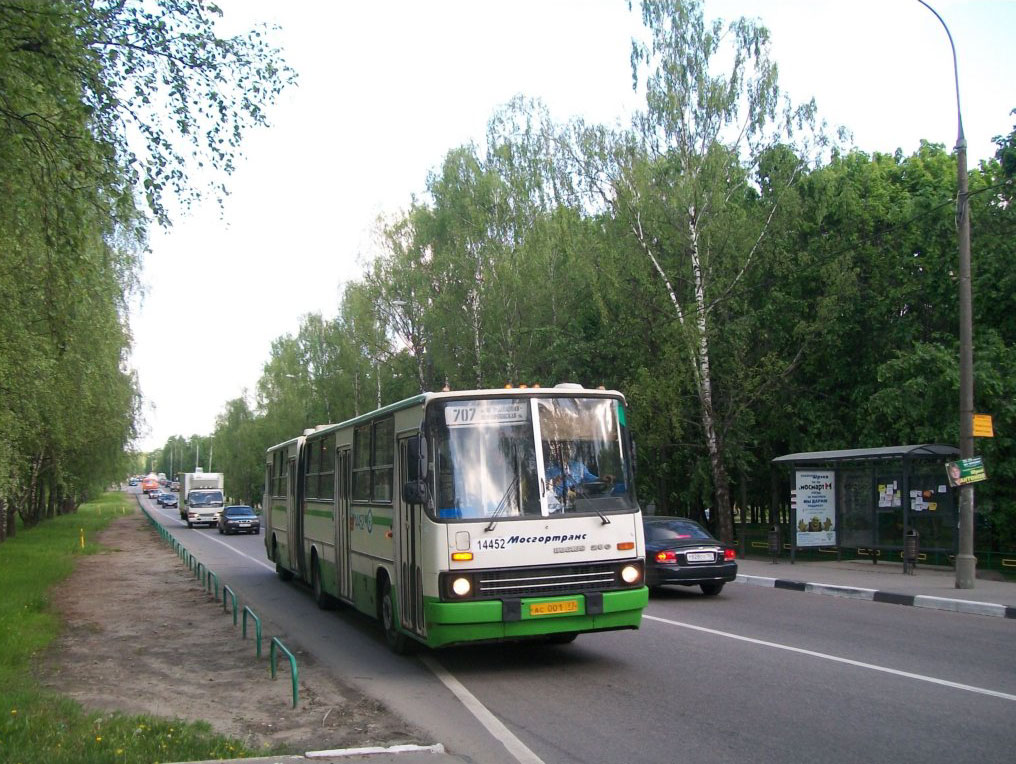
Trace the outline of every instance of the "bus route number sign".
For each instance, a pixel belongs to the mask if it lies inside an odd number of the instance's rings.
[[[487,400],[450,403],[445,407],[445,415],[446,425],[450,427],[517,424],[527,421],[527,402],[511,400],[507,401]]]

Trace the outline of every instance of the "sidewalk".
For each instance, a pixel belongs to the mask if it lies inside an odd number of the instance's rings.
[[[917,566],[914,575],[904,575],[900,563],[880,562],[876,565],[867,560],[791,562],[781,557],[776,565],[767,559],[743,558],[738,560],[738,583],[818,593],[829,595],[981,615],[1016,619],[1016,583],[977,578],[973,589],[955,589],[955,572],[950,568]]]

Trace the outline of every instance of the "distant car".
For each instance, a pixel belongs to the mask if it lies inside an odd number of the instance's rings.
[[[260,519],[251,506],[243,505],[232,505],[222,508],[218,518],[218,529],[220,534],[241,533],[252,533],[256,535],[260,533]]]
[[[650,589],[656,589],[664,585],[699,586],[705,595],[716,595],[721,591],[725,583],[736,579],[737,567],[735,550],[716,539],[703,526],[687,518],[645,516],[643,520],[646,545],[646,582]]]
[[[179,492],[180,488],[180,484],[179,481],[172,481],[170,484],[170,490],[175,492]]]
[[[164,507],[178,507],[178,497],[172,493],[161,493],[158,499],[159,504]]]
[[[129,481],[129,485],[132,486],[137,486],[139,481],[135,478],[131,478]]]

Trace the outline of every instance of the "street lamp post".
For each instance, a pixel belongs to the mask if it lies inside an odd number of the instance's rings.
[[[970,227],[968,196],[967,147],[962,121],[956,52],[951,33],[941,16],[925,0],[917,0],[934,14],[946,31],[952,51],[957,105],[958,135],[956,144],[957,174],[957,217],[959,261],[959,309],[960,437],[960,457],[965,460],[974,456],[973,422],[973,350]],[[960,487],[958,542],[955,573],[955,589],[971,589],[975,587],[976,561],[973,550],[974,487],[970,483]]]

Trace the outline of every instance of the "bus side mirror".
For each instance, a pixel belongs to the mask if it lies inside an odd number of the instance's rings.
[[[406,452],[407,462],[407,473],[410,479],[424,479],[427,475],[427,442],[422,432],[408,439]]]
[[[403,484],[402,491],[402,499],[404,504],[424,504],[427,499],[427,488],[426,483],[422,480],[412,480]]]

